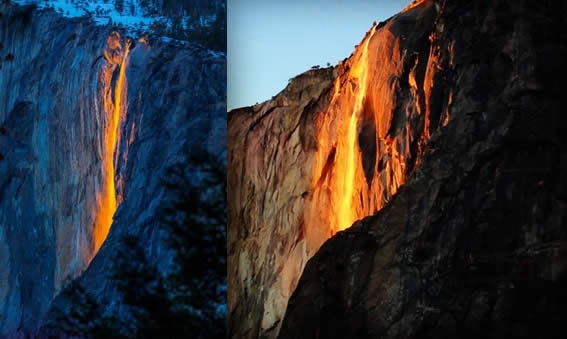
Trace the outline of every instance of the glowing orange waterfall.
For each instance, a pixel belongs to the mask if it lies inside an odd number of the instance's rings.
[[[357,123],[358,120],[356,115],[356,111],[354,111],[349,121],[346,137],[345,149],[343,151],[345,154],[342,166],[345,170],[342,185],[343,196],[338,213],[338,224],[340,231],[352,223],[353,219],[352,204],[352,196],[354,189],[355,165],[355,147]]]
[[[114,179],[115,175],[114,160],[114,154],[119,134],[119,127],[121,111],[123,108],[122,100],[126,98],[127,94],[126,69],[130,45],[128,41],[125,46],[121,62],[119,66],[119,75],[115,85],[113,105],[105,105],[105,108],[112,107],[112,109],[107,109],[107,124],[104,133],[104,149],[102,162],[103,170],[103,187],[97,197],[98,209],[95,221],[94,237],[95,253],[97,252],[106,238],[112,223],[114,214],[117,208],[117,200]]]
[[[342,187],[337,193],[342,195],[342,201],[340,205],[337,218],[338,220],[337,226],[340,231],[348,227],[354,222],[356,217],[352,207],[352,202],[355,183],[355,166],[360,155],[356,143],[358,119],[363,107],[363,101],[366,95],[367,85],[368,61],[368,45],[375,31],[376,27],[374,26],[364,43],[361,59],[354,66],[351,71],[350,76],[358,81],[358,91],[356,95],[354,107],[348,125],[345,140],[342,144],[344,148],[343,150],[339,149],[337,151],[345,155],[339,157],[339,172],[344,172]]]
[[[391,20],[378,26],[374,25],[348,59],[341,62],[334,70],[334,82],[329,103],[323,110],[316,112],[316,149],[313,160],[311,185],[309,195],[305,195],[306,205],[304,214],[309,250],[317,250],[324,241],[334,234],[351,226],[355,221],[376,213],[386,205],[404,183],[408,174],[419,165],[420,158],[430,137],[431,119],[433,105],[431,90],[441,66],[440,47],[434,44],[435,34],[431,34],[429,55],[421,51],[408,51],[403,37],[395,33],[398,28],[392,29],[397,20]],[[419,0],[414,2],[400,15],[399,20],[412,20],[428,11],[438,11],[432,0]],[[442,115],[442,124],[447,124],[448,109]]]

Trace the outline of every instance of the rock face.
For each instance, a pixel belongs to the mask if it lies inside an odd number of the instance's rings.
[[[0,74],[0,337],[34,333],[41,324],[54,297],[66,280],[77,277],[89,267],[82,277],[99,297],[111,290],[104,271],[112,260],[120,235],[126,232],[137,234],[153,258],[161,250],[155,213],[165,194],[159,183],[166,167],[180,160],[183,147],[197,143],[219,153],[225,146],[225,86],[226,81],[225,58],[193,45],[177,45],[154,42],[133,41],[126,54],[127,38],[107,27],[101,27],[83,18],[65,19],[50,11],[37,11],[30,7],[4,6],[0,18],[1,67]],[[101,215],[101,201],[108,176],[114,181],[118,208],[113,223],[101,231],[96,217]],[[119,116],[114,155],[106,145],[113,111]],[[104,159],[110,157],[115,176],[105,174]],[[118,92],[121,65],[124,70],[122,86]],[[109,228],[110,232],[105,244],[97,251]]]
[[[309,71],[293,79],[288,87],[272,100],[257,106],[229,112],[228,144],[229,148],[228,182],[229,192],[229,307],[231,335],[235,337],[276,337],[289,297],[294,290],[306,262],[330,236],[361,218],[376,213],[393,195],[419,163],[430,135],[448,121],[452,94],[449,86],[432,87],[434,81],[450,82],[452,44],[438,42],[436,24],[443,8],[432,2],[427,2],[372,27],[352,55],[334,68]],[[441,49],[447,53],[441,58]]]
[[[451,59],[455,67],[441,67],[440,72],[446,74],[453,91],[449,122],[431,134],[420,163],[388,204],[374,216],[363,219],[325,243],[308,264],[289,303],[279,338],[503,338],[560,337],[567,312],[565,288],[567,264],[566,118],[562,111],[565,105],[562,61],[566,56],[565,37],[555,34],[565,23],[563,2],[502,1],[465,3],[448,0],[436,24],[436,44],[440,44],[439,60]],[[444,82],[432,81],[432,89],[448,86]]]
[[[567,54],[560,32],[563,24],[563,4],[502,1],[465,3],[420,0],[385,22],[374,26],[349,58],[335,68],[310,71],[296,77],[284,91],[266,103],[229,112],[228,140],[229,234],[229,282],[228,307],[231,337],[339,338],[478,336],[474,329],[512,336],[533,334],[528,311],[545,306],[562,282],[565,224],[565,120],[561,113],[561,61]],[[552,315],[566,301],[558,296],[544,315]],[[350,229],[337,233],[359,219]]]

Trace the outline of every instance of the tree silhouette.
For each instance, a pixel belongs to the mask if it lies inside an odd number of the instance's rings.
[[[56,309],[57,320],[49,327],[69,335],[90,338],[226,338],[226,164],[224,159],[205,153],[198,153],[169,168],[163,182],[171,198],[161,210],[160,221],[167,235],[166,240],[173,253],[171,270],[164,274],[154,265],[150,264],[148,258],[137,237],[131,235],[123,237],[116,256],[114,269],[111,276],[121,297],[117,301],[122,307],[120,313],[107,310],[76,280],[62,291],[70,304],[64,309]]]

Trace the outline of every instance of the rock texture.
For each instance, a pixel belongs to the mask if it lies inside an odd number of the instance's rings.
[[[164,257],[154,255],[163,251],[157,235],[156,209],[165,197],[160,181],[166,167],[181,159],[183,146],[199,143],[219,153],[225,146],[225,86],[226,81],[225,58],[196,46],[134,41],[127,59],[126,86],[120,111],[119,139],[114,156],[116,192],[119,205],[107,240],[97,254],[95,220],[98,211],[97,196],[102,190],[104,180],[102,159],[105,154],[104,135],[109,119],[108,112],[116,95],[116,84],[127,38],[106,27],[97,26],[85,18],[67,19],[47,10],[37,11],[30,7],[3,5],[0,23],[0,155],[0,337],[14,337],[36,331],[49,308],[52,300],[65,281],[83,273],[95,255],[95,259],[83,277],[96,295],[101,296],[111,289],[104,273],[112,260],[119,236],[125,232],[137,234],[156,261]]]
[[[293,79],[288,87],[272,100],[257,106],[233,111],[229,115],[228,143],[229,147],[229,283],[231,287],[228,295],[231,335],[235,337],[276,337],[289,297],[294,290],[306,262],[330,236],[361,218],[376,213],[393,195],[419,163],[431,133],[447,123],[452,96],[450,75],[453,44],[438,42],[437,21],[443,10],[442,5],[428,1],[372,27],[351,56],[334,68],[309,71]],[[432,87],[433,82],[444,82],[444,86]]]
[[[464,3],[448,0],[436,24],[436,37],[441,60],[450,58],[455,67],[440,68],[452,84],[453,94],[448,124],[432,133],[421,162],[390,202],[374,216],[363,219],[325,243],[307,265],[296,290],[289,303],[279,338],[534,338],[563,337],[562,328],[566,314],[567,240],[566,125],[562,59],[566,58],[565,37],[557,33],[565,23],[563,3],[523,1],[484,1]],[[432,81],[433,88],[448,86],[442,81]],[[443,46],[454,48],[453,57]]]
[[[229,148],[229,287],[228,304],[230,335],[239,338],[278,337],[288,338],[429,337],[478,336],[474,329],[512,336],[533,334],[528,310],[541,307],[558,291],[562,280],[565,227],[565,118],[561,116],[562,64],[566,51],[561,34],[563,5],[550,2],[481,1],[468,3],[426,0],[416,2],[397,15],[373,27],[350,57],[334,68],[309,71],[293,79],[287,88],[267,103],[229,112],[228,140]],[[557,298],[545,315],[553,314],[563,301]],[[359,219],[352,228],[332,235]]]

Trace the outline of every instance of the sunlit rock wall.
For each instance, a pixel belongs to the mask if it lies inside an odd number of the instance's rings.
[[[430,81],[426,70],[423,91],[430,89],[429,106],[430,127],[438,120],[442,127],[431,132],[415,171],[406,177],[404,184],[381,210],[328,240],[308,263],[289,302],[279,338],[561,338],[567,313],[565,287],[567,279],[567,155],[565,81],[566,36],[562,34],[567,7],[563,2],[512,1],[508,0],[463,2],[447,0],[435,2],[442,6],[442,13],[436,21],[433,52],[437,77]],[[436,105],[436,90],[449,91],[450,117],[444,122],[444,104]]]
[[[450,120],[451,93],[452,45],[447,41],[437,41],[443,29],[436,23],[444,7],[429,0],[372,27],[351,55],[336,67],[309,71],[292,79],[287,88],[271,100],[259,105],[229,112],[228,141],[229,232],[228,237],[229,263],[229,327],[233,337],[275,337],[278,333],[287,304],[306,263],[329,237],[361,218],[374,214],[384,206],[419,165],[429,137]]]

